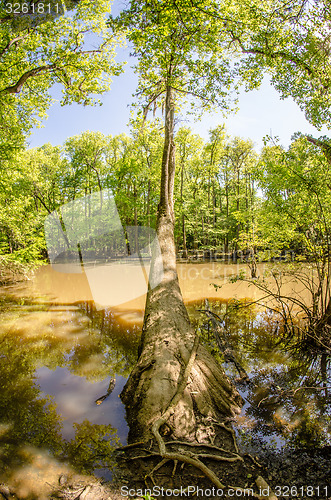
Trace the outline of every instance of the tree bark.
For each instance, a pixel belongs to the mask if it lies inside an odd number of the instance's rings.
[[[160,201],[158,208],[157,231],[163,267],[163,279],[157,286],[148,292],[138,361],[127,383],[122,392],[121,397],[126,406],[127,418],[130,429],[128,442],[145,441],[155,437],[153,426],[164,413],[175,396],[182,381],[196,341],[196,334],[190,322],[182,297],[177,277],[174,232],[173,193],[175,169],[174,140],[174,103],[171,86],[167,86],[165,112],[165,134],[162,164]],[[240,411],[241,398],[218,364],[205,348],[199,345],[186,385],[176,406],[162,430],[175,439],[196,440],[198,429],[204,426],[206,417],[219,419],[220,415],[231,416]],[[157,272],[158,264],[154,259],[152,263],[150,279]]]

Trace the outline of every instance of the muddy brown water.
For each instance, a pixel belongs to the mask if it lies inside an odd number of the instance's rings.
[[[145,296],[140,296],[116,307],[104,303],[116,296],[116,283],[107,284],[113,290],[111,295],[102,299],[103,304],[95,303],[85,274],[64,274],[44,265],[29,282],[0,288],[0,356],[1,376],[0,407],[0,479],[15,484],[23,498],[44,483],[72,470],[112,479],[114,461],[113,452],[115,448],[126,443],[127,427],[124,408],[119,395],[135,362],[143,315]],[[290,352],[284,342],[279,342],[276,333],[279,327],[273,315],[258,306],[246,307],[248,300],[256,300],[260,296],[257,289],[243,282],[229,283],[229,277],[240,274],[245,266],[204,263],[200,264],[180,264],[178,269],[183,295],[193,322],[204,342],[222,363],[222,357],[216,347],[212,329],[203,311],[205,298],[209,298],[210,308],[221,317],[227,340],[250,377],[249,385],[237,384],[245,402],[242,413],[233,424],[243,451],[257,454],[262,449],[320,447],[330,444],[330,374],[319,358],[304,358],[295,352]],[[116,378],[116,384],[112,393],[99,406],[94,402],[106,393],[111,378]],[[232,364],[225,364],[226,371],[234,381],[239,377]],[[288,293],[303,293],[291,283],[287,283]]]

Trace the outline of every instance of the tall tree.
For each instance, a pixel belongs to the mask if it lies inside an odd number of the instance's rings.
[[[160,433],[160,427],[164,424],[174,438],[195,439],[196,431],[205,429],[204,416],[231,415],[239,410],[240,399],[236,390],[228,381],[219,365],[202,346],[198,345],[198,339],[191,325],[181,296],[176,269],[176,255],[174,239],[174,212],[175,148],[174,133],[176,108],[183,98],[189,96],[206,108],[218,103],[224,110],[229,108],[228,89],[233,82],[234,74],[224,48],[225,44],[218,25],[185,0],[175,1],[170,0],[141,2],[133,0],[127,10],[120,17],[118,24],[127,28],[127,36],[134,46],[135,54],[138,60],[136,67],[139,75],[138,95],[143,102],[145,115],[152,106],[164,108],[164,142],[161,166],[161,184],[156,227],[162,257],[163,275],[161,282],[148,292],[140,349],[140,356],[122,394],[122,398],[126,404],[130,431],[129,440],[155,438],[162,458],[177,459],[179,455],[168,452]],[[154,283],[159,281],[160,262],[153,260],[149,279]],[[190,463],[205,471],[204,465],[198,460],[192,460],[182,454],[179,459]],[[222,485],[215,475],[209,475],[216,484]]]

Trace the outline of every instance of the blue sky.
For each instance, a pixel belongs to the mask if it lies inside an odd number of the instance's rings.
[[[182,125],[191,126],[195,132],[207,139],[209,129],[224,122],[229,135],[252,139],[259,150],[262,145],[262,138],[266,135],[278,136],[283,146],[288,146],[292,135],[298,131],[316,136],[327,134],[327,130],[318,131],[308,123],[297,105],[289,98],[281,101],[278,94],[266,78],[259,89],[248,93],[240,93],[239,110],[236,114],[226,117],[222,116],[222,112],[203,115],[202,119],[195,122],[193,117],[189,117],[189,121],[183,120]],[[111,90],[100,98],[104,105],[96,107],[86,107],[75,105],[60,107],[59,100],[60,94],[58,89],[54,89],[54,98],[58,100],[50,109],[48,119],[43,122],[44,128],[35,129],[29,140],[30,147],[39,146],[49,141],[54,145],[61,144],[69,137],[80,133],[86,130],[100,131],[105,134],[116,135],[122,133],[129,133],[128,124],[130,113],[130,104],[135,101],[132,95],[136,89],[137,78],[128,62],[125,73],[114,79]],[[122,61],[126,56],[128,50],[121,49],[119,56]]]

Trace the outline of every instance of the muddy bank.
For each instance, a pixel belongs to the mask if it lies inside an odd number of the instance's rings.
[[[121,492],[120,485],[115,485],[112,483],[104,483],[93,477],[85,476],[72,473],[62,473],[56,478],[50,476],[42,483],[37,479],[33,486],[29,489],[25,486],[18,484],[0,483],[0,498],[7,500],[53,500],[57,499],[68,500],[119,500],[123,499]]]
[[[128,490],[136,491],[130,498],[142,497],[141,493],[148,491],[156,498],[163,498],[176,499],[178,495],[171,495],[169,491],[162,497],[160,493],[161,488],[173,490],[186,483],[195,488],[200,487],[199,497],[209,498],[216,495],[201,495],[201,490],[210,491],[214,486],[189,466],[185,466],[185,471],[178,465],[174,476],[174,463],[169,463],[153,475],[154,484],[147,476],[145,482],[137,480],[139,470],[136,461],[121,461],[118,466],[117,479],[112,482],[103,482],[92,477],[75,474],[63,468],[59,470],[56,477],[49,470],[44,480],[40,481],[41,477],[30,477],[30,490],[27,486],[27,482],[6,484],[0,483],[0,496],[8,500],[51,500],[55,499],[72,500],[121,500],[128,497]],[[236,486],[243,485],[247,495],[238,490],[236,494],[228,487],[223,490],[222,498],[231,498],[241,496],[253,498],[249,491],[260,492],[259,487],[255,484],[258,477],[264,478],[270,489],[276,494],[278,499],[297,498],[302,500],[331,498],[331,488],[330,479],[331,475],[330,446],[319,450],[304,450],[288,452],[281,454],[275,452],[258,456],[251,454],[243,454],[244,459],[237,471],[236,480]],[[218,474],[223,473],[224,479],[230,479],[225,467],[218,467]],[[183,494],[184,498],[196,498],[196,494]],[[186,481],[182,481],[185,474]]]
[[[331,447],[327,446],[322,448],[305,449],[297,450],[288,450],[284,452],[270,452],[264,453],[260,451],[260,456],[259,460],[267,472],[266,477],[269,484],[273,487],[274,491],[280,492],[279,498],[291,497],[305,498],[331,498]]]

